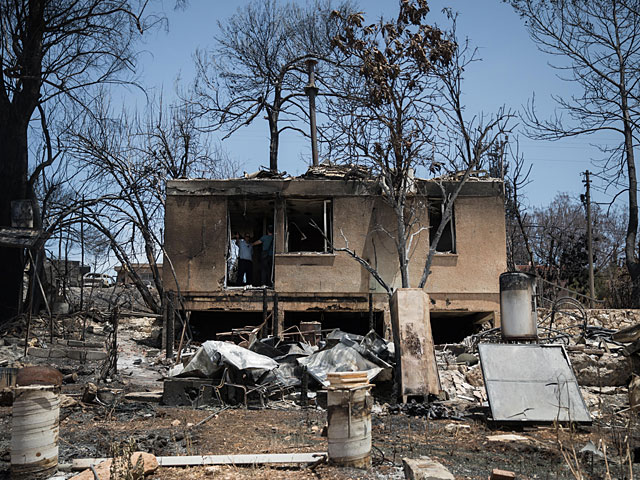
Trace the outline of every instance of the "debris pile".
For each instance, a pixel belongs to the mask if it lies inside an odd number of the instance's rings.
[[[303,341],[285,341],[272,337],[261,339],[254,338],[247,348],[229,342],[215,341],[206,341],[192,355],[188,352],[183,357],[186,363],[177,365],[169,371],[170,378],[165,381],[165,392],[172,389],[177,382],[186,389],[199,388],[196,398],[189,398],[188,403],[207,401],[226,403],[237,403],[240,390],[242,402],[247,405],[253,401],[263,408],[274,395],[280,398],[299,387],[316,389],[329,386],[328,375],[335,372],[364,372],[370,381],[379,376],[382,381],[392,381],[392,368],[393,344],[384,340],[372,331],[365,336],[346,333],[336,329],[317,345],[311,345]],[[164,400],[171,403],[186,401],[179,396],[175,398],[165,395]]]

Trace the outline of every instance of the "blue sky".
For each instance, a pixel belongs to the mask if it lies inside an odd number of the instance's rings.
[[[539,112],[543,118],[552,114],[554,106],[549,96],[576,93],[571,84],[558,79],[555,72],[547,63],[553,59],[538,52],[535,45],[529,38],[522,21],[508,5],[499,0],[463,0],[457,2],[431,1],[432,22],[443,23],[441,8],[448,7],[459,12],[458,33],[460,37],[469,37],[483,61],[475,63],[467,72],[465,80],[465,102],[468,115],[495,111],[502,105],[519,111],[535,93]],[[166,102],[173,98],[176,80],[185,85],[192,81],[194,72],[192,55],[197,48],[213,47],[218,21],[227,18],[248,1],[191,0],[185,10],[173,10],[174,0],[163,0],[169,22],[168,31],[156,31],[144,36],[137,72],[143,84],[154,94],[163,93]],[[531,141],[520,134],[520,149],[527,161],[533,165],[530,184],[525,191],[529,205],[538,206],[549,204],[557,192],[567,192],[575,197],[584,191],[580,171],[598,169],[590,162],[601,157],[600,152],[589,143],[613,144],[618,141],[611,133],[594,138],[574,138],[556,142]],[[223,148],[242,165],[241,169],[250,173],[268,164],[268,132],[264,121],[236,133],[222,143]],[[279,168],[293,175],[306,171],[306,158],[310,157],[309,141],[298,135],[289,133],[280,138]],[[383,15],[389,17],[397,14],[397,2],[393,0],[361,1],[360,6],[370,19]],[[597,179],[594,185],[594,201],[605,202],[616,192],[601,193]],[[129,96],[123,99],[130,107],[143,107],[141,98]]]

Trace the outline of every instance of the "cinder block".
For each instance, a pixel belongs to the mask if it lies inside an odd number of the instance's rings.
[[[55,347],[50,349],[49,354],[49,358],[65,358],[67,355],[66,349],[58,348]]]
[[[73,360],[81,361],[85,361],[86,357],[86,352],[85,350],[73,349],[68,349],[67,352],[67,357]]]
[[[49,349],[40,348],[36,347],[30,347],[27,352],[27,354],[37,358],[48,358],[50,353]]]
[[[497,469],[493,469],[490,478],[490,480],[514,480],[516,477],[514,472]]]
[[[162,404],[176,406],[189,406],[204,405],[212,402],[212,386],[213,382],[211,379],[191,378],[169,378],[164,380]]]
[[[433,460],[428,457],[420,457],[416,459],[403,458],[403,466],[406,480],[455,480],[454,475],[440,463]]]
[[[86,357],[85,357],[87,361],[100,361],[105,360],[108,356],[106,352],[98,350],[87,350],[86,353]]]

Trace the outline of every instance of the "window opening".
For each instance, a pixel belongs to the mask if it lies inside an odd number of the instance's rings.
[[[451,217],[444,229],[436,247],[436,252],[441,253],[456,253],[455,238],[455,219],[454,210],[452,208]],[[430,238],[436,234],[443,220],[445,205],[441,200],[429,201],[429,210]]]
[[[288,199],[286,203],[285,215],[286,227],[286,252],[308,252],[327,253],[331,252],[332,232],[332,201],[324,199]]]
[[[226,288],[252,286],[258,287],[263,285],[272,286],[273,282],[273,260],[274,242],[273,229],[275,214],[275,203],[273,198],[245,198],[228,198],[227,233],[227,249]],[[271,228],[271,242],[266,238]]]

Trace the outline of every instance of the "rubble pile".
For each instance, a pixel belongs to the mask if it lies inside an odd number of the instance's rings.
[[[590,326],[603,328],[615,331],[623,329],[640,323],[640,310],[626,309],[589,309],[587,323]],[[565,328],[575,323],[576,317],[579,316],[577,311],[567,310],[556,311],[554,323],[560,328]],[[552,311],[547,308],[538,308],[538,317],[542,319],[548,316]]]
[[[206,341],[194,353],[188,352],[184,357],[184,363],[176,365],[169,372],[170,378],[165,381],[165,393],[180,378],[180,385],[199,385],[203,393],[207,389],[211,390],[210,397],[224,403],[234,403],[238,400],[235,394],[239,388],[243,393],[242,401],[247,405],[256,396],[260,406],[264,407],[270,398],[293,392],[294,387],[301,387],[315,389],[329,386],[328,374],[336,372],[365,372],[369,381],[380,376],[381,381],[390,381],[392,377],[392,360],[393,344],[384,340],[373,331],[365,336],[345,333],[337,329],[328,334],[318,345],[311,345],[305,342],[303,337],[295,341],[285,341],[272,337],[261,339],[254,338],[247,348],[229,342],[215,341]],[[166,402],[182,402],[184,397],[170,397],[164,396]],[[189,399],[191,403],[202,400],[199,396]]]
[[[436,356],[440,375],[441,385],[448,398],[452,400],[460,400],[474,403],[479,402],[481,403],[487,401],[481,370],[477,356],[471,353],[467,353],[467,348],[462,344],[453,346],[449,345],[441,346],[442,349],[436,349]],[[461,353],[454,354],[456,351]]]

